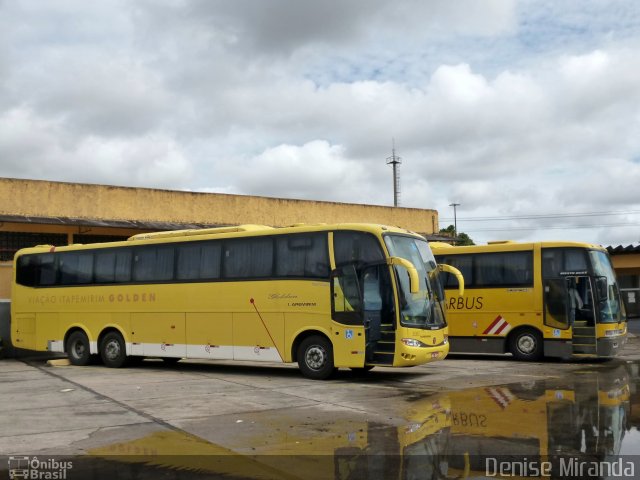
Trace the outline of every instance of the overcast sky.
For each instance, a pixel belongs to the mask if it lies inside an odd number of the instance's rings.
[[[458,228],[478,242],[506,238],[520,240],[567,239],[614,245],[640,242],[640,3],[636,0],[513,1],[253,0],[50,0],[0,0],[0,176],[389,205],[393,203],[392,172],[384,160],[391,155],[392,138],[401,159],[401,206],[438,209],[442,228],[454,221],[452,203],[457,203]],[[504,218],[565,215],[548,218]]]

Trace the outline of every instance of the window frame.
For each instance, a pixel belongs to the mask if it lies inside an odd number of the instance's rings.
[[[83,249],[53,252],[26,253],[16,259],[16,283],[22,286],[36,288],[52,288],[129,285],[231,282],[290,280],[298,280],[330,282],[331,267],[329,243],[329,231],[321,230],[309,232],[289,233],[277,235],[261,235],[231,238],[152,243],[140,245],[123,245],[101,248]],[[326,265],[326,275],[277,275],[277,241],[285,236],[288,243],[292,237],[315,236],[322,238],[321,259]],[[237,242],[249,242],[254,239],[271,242],[272,249],[271,272],[265,276],[252,276],[224,277],[225,246]],[[198,244],[205,245],[220,244],[218,278],[210,276],[195,278],[178,278],[180,251],[181,246],[192,247]],[[149,249],[173,249],[171,279],[160,279],[138,280],[135,275],[135,258],[137,253]],[[60,257],[75,255],[93,255],[91,280],[87,283],[61,283]],[[97,265],[99,253],[112,253],[116,255],[112,281],[96,281],[98,270]],[[42,284],[40,280],[42,273],[40,266],[41,259],[51,255],[53,262],[54,282],[49,284]],[[130,256],[128,280],[118,281],[117,265],[119,252],[126,252]],[[35,265],[30,263],[36,261]]]
[[[471,258],[471,280],[465,275],[465,289],[488,289],[511,288],[533,288],[535,276],[534,258],[534,254],[533,250],[510,250],[504,251],[454,254],[450,253],[444,253],[436,255],[437,263],[449,264],[457,268],[460,268],[450,259],[459,258],[464,259]],[[478,258],[486,259],[489,256],[506,256],[516,254],[527,255],[526,264],[526,270],[529,274],[529,278],[527,281],[517,282],[485,283],[480,281],[482,277],[478,263]],[[445,290],[456,289],[458,288],[457,282],[453,282],[450,286],[450,280],[453,276],[447,273],[445,279],[447,280],[442,282]],[[506,278],[504,269],[505,263],[502,263],[501,267],[502,271],[501,275],[503,279]]]

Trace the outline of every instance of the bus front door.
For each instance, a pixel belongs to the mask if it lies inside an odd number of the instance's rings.
[[[354,263],[337,267],[331,274],[332,331],[331,340],[332,340],[335,365],[354,368],[362,368],[365,364],[365,353],[366,337],[364,324],[363,295],[358,271]]]
[[[571,329],[572,339],[571,355],[597,355],[596,341],[595,318],[593,295],[589,276],[572,275],[546,279],[544,283],[544,301],[545,305],[544,320],[545,325],[554,329],[554,331]]]
[[[361,272],[361,279],[363,294],[365,337],[366,341],[366,363],[373,364],[393,365],[395,350],[395,316],[389,268],[386,264],[378,264],[365,267]]]
[[[573,355],[597,355],[597,338],[595,320],[595,303],[593,297],[593,290],[590,277],[586,276],[572,276],[567,278],[568,289],[570,294],[571,306],[573,314],[573,320],[572,324],[573,330]]]

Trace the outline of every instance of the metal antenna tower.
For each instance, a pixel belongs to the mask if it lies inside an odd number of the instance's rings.
[[[399,167],[401,163],[401,157],[397,156],[395,150],[395,139],[392,139],[392,156],[387,157],[386,161],[387,165],[391,164],[393,169],[393,175],[394,197],[394,207],[398,207],[400,202],[400,176]]]

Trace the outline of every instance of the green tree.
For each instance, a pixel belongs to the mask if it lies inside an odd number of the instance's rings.
[[[455,245],[459,246],[472,245],[476,245],[473,241],[466,233],[462,232],[457,232],[456,241]],[[454,237],[455,229],[454,225],[449,225],[448,227],[441,229],[439,233],[452,237]]]

